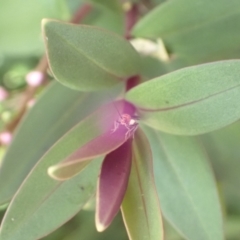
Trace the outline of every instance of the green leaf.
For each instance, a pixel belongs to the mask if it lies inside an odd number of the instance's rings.
[[[4,218],[0,232],[0,238],[6,240],[29,240],[38,239],[48,234],[53,231],[76,214],[94,194],[96,190],[96,184],[102,161],[100,159],[94,161],[85,168],[80,174],[68,181],[62,182],[58,182],[50,178],[46,174],[46,168],[47,162],[43,161],[34,169],[22,186],[10,205],[6,215]]]
[[[63,84],[69,87],[84,91],[92,91],[107,88],[118,83],[127,77],[138,74],[139,70],[139,63],[140,59],[137,53],[127,41],[121,37],[103,29],[90,26],[67,24],[52,20],[45,20],[43,22],[43,27],[44,35],[50,67],[55,77]]]
[[[149,79],[154,78],[167,73],[168,71],[168,65],[155,58],[148,56],[142,56],[142,66],[141,75],[147,79]]]
[[[116,5],[121,5],[118,3],[120,2],[115,0],[113,1],[106,0],[103,5],[103,1],[97,1],[100,3],[94,3],[94,6],[92,10],[87,17],[83,20],[82,24],[97,26],[116,33],[122,35],[124,35],[124,13],[122,7]],[[110,4],[113,6],[108,6],[106,5]]]
[[[0,238],[7,240],[38,239],[57,228],[65,222],[79,210],[89,199],[95,193],[96,181],[102,160],[95,160],[73,180],[59,182],[48,177],[47,170],[50,166],[55,164],[66,158],[75,151],[100,135],[113,126],[112,120],[118,117],[115,107],[110,104],[100,108],[92,114],[83,120],[68,132],[44,155],[25,180],[10,204],[9,208],[2,224],[0,234]]]
[[[176,56],[186,57],[191,59],[191,64],[220,60],[228,58],[238,58],[237,53],[239,49],[240,34],[238,30],[240,26],[240,14],[238,10],[240,7],[240,1],[236,0],[229,1],[221,0],[203,0],[199,1],[185,0],[170,0],[172,1],[167,1],[151,11],[137,23],[133,30],[133,34],[139,37],[162,38],[170,51]]]
[[[144,130],[150,142],[153,155],[155,180],[160,201],[163,213],[166,218],[186,239],[193,240],[223,240],[223,222],[218,195],[212,171],[209,165],[205,152],[196,140],[192,137],[183,137],[170,135],[154,131],[150,128],[144,126]]]
[[[94,4],[98,4],[104,6],[109,9],[114,10],[120,11],[121,7],[121,5],[118,0],[110,0],[112,1],[106,0],[89,0]]]
[[[84,19],[82,23],[84,24],[96,26],[109,30],[121,35],[124,35],[124,24],[125,26],[124,19],[124,13],[122,7],[119,2],[118,0],[110,0],[112,1],[107,0],[103,1],[101,0],[94,1],[94,6],[92,10],[86,18]]]
[[[17,130],[14,137],[12,144],[10,145],[4,158],[0,170],[0,204],[9,201],[27,175],[36,163],[53,144],[71,128],[103,104],[111,100],[109,96],[104,92],[100,92],[92,94],[83,93],[71,90],[56,82],[48,87],[46,91],[41,96],[33,107],[26,115]],[[112,89],[111,96],[114,97],[121,92],[122,86],[118,86]]]
[[[163,239],[163,229],[160,208],[159,202],[156,191],[153,176],[153,169],[151,152],[150,147],[146,138],[144,134],[138,130],[137,131],[134,138],[133,148],[134,154],[133,152],[132,168],[129,181],[127,191],[124,200],[122,204],[122,211],[124,220],[130,240],[148,240]]]
[[[7,55],[16,55],[20,56],[25,55],[39,55],[43,53],[44,47],[41,37],[41,29],[40,27],[41,19],[45,17],[66,19],[68,16],[68,12],[65,1],[60,1],[56,0],[52,1],[44,0],[38,0],[34,1],[30,0],[25,0],[20,5],[18,0],[11,0],[7,1],[1,0],[0,3],[1,6],[0,11],[0,30],[1,34],[0,43],[0,52]]]
[[[227,218],[226,223],[226,235],[227,239],[233,239],[237,240],[239,238],[240,232],[239,225],[240,227],[240,218],[238,214],[238,216],[236,215],[231,216],[231,215]]]
[[[239,78],[240,60],[230,60],[195,66],[182,69],[151,80],[140,85],[129,91],[126,95],[126,99],[139,108],[140,119],[149,126],[172,134],[189,135],[201,134],[221,128],[230,124],[236,121],[240,118],[240,80]]]
[[[240,122],[238,122],[218,131],[208,134],[202,135],[201,139],[208,153],[214,169],[215,170],[217,179],[219,179],[220,188],[224,199],[225,206],[228,212],[234,212],[234,214],[240,214],[240,194],[238,190],[240,181],[239,168],[240,170],[240,163],[239,159],[240,151],[239,145],[240,139]]]
[[[124,227],[123,221],[122,220],[120,214],[116,217],[109,227],[105,231],[101,233],[97,232],[94,220],[94,214],[96,214],[92,211],[82,211],[77,215],[76,222],[74,222],[75,227],[73,231],[68,230],[68,234],[64,237],[57,238],[56,240],[80,240],[78,239],[85,240],[112,240],[110,239],[119,240],[128,240],[128,237]],[[49,240],[54,240],[50,238]]]

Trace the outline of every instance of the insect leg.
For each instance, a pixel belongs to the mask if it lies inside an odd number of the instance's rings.
[[[134,133],[138,126],[138,124],[136,124],[130,127],[127,125],[124,126],[127,128],[127,131],[125,135],[125,139],[128,139],[131,135],[132,134],[133,134],[133,139],[134,138],[134,134],[133,133]]]
[[[118,129],[119,125],[119,121],[114,121],[114,128],[110,131],[113,133]]]

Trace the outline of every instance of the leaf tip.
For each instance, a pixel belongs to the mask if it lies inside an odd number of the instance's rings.
[[[50,166],[47,171],[48,175],[52,178],[59,181],[59,180],[63,180],[64,179],[60,179],[56,174],[56,172],[58,168],[57,169],[56,165],[52,166]]]
[[[96,221],[96,228],[98,232],[102,232],[109,226],[107,225],[102,222],[101,223],[99,219],[96,215],[95,223]]]
[[[43,18],[41,22],[42,30],[43,34],[46,35],[46,32],[50,29],[48,28],[52,28],[53,24],[56,25],[54,24],[60,22],[54,19]]]
[[[44,29],[44,27],[49,21],[50,21],[52,20],[45,18],[43,20],[42,18],[41,24]]]

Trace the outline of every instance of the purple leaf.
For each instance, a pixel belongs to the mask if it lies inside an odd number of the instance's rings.
[[[132,138],[131,138],[118,148],[106,156],[103,162],[99,178],[97,191],[96,218],[96,226],[98,231],[103,231],[109,226],[119,210],[124,196],[126,191],[130,172],[131,167],[132,153]]]
[[[74,176],[87,166],[90,161],[96,158],[107,154],[118,148],[120,146],[130,138],[131,138],[137,128],[137,124],[130,127],[134,130],[129,132],[129,129],[125,126],[121,124],[118,124],[117,128],[114,128],[115,122],[117,122],[117,119],[121,117],[122,113],[132,114],[134,108],[129,104],[125,102],[121,101],[119,102],[111,103],[110,105],[111,107],[115,106],[114,112],[118,113],[114,115],[118,116],[114,118],[109,125],[109,127],[102,130],[100,135],[88,142],[83,146],[68,157],[68,158],[56,165],[49,167],[48,174],[53,178],[59,180],[65,180],[70,178]],[[98,119],[95,120],[98,121]]]

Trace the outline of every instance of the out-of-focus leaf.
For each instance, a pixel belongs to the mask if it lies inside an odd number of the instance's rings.
[[[122,12],[115,10],[109,9],[101,5],[99,5],[97,4],[91,12],[84,20],[82,23],[84,24],[96,26],[112,31],[118,34],[123,35],[124,33],[124,20],[123,16],[124,16]]]
[[[122,211],[124,220],[130,240],[148,240],[163,239],[163,229],[160,208],[159,202],[156,191],[153,176],[153,172],[152,157],[150,147],[148,142],[144,134],[138,130],[137,131],[134,138],[133,149],[133,153],[132,168],[129,180],[128,188],[122,205]]]
[[[230,240],[238,240],[240,235],[240,217],[238,216],[229,216],[226,220],[226,225],[225,229],[226,233],[226,238]]]
[[[90,26],[80,25],[75,25],[63,23],[57,21],[44,19],[43,22],[43,28],[47,51],[50,67],[55,77],[63,84],[71,88],[87,91],[92,91],[107,88],[118,83],[128,77],[139,73],[140,59],[137,53],[131,45],[131,44],[121,37],[103,29]]]
[[[89,1],[95,4],[96,4],[96,3],[106,7],[107,8],[113,10],[117,10],[121,9],[121,5],[118,0],[110,0],[112,1],[106,0],[87,0]]]
[[[148,81],[130,90],[126,95],[126,99],[139,108],[140,120],[152,127],[169,133],[183,135],[192,135],[201,134],[221,128],[232,123],[240,118],[240,81],[239,76],[240,64],[240,60],[224,61],[190,67],[182,69],[176,71]]]
[[[143,127],[146,133],[151,145],[153,155],[155,180],[163,214],[166,218],[186,239],[193,240],[220,240],[224,239],[223,234],[223,221],[217,191],[212,172],[208,164],[206,154],[193,137],[183,137],[170,135],[154,131],[148,127]]]
[[[100,92],[92,94],[83,93],[71,90],[63,86],[56,82],[50,86],[47,90],[39,99],[30,111],[26,115],[17,130],[12,143],[9,147],[7,152],[3,160],[0,170],[0,204],[9,201],[33,166],[54,143],[72,127],[100,106],[107,102],[111,101],[110,97],[104,92]],[[113,98],[120,93],[122,86],[118,86],[112,89],[111,94]]]
[[[184,240],[187,238],[183,238],[177,231],[173,226],[163,218],[163,220],[165,220],[163,223],[165,224],[163,224],[164,226],[164,236],[165,238],[163,239],[168,240]]]
[[[85,4],[86,1],[84,0],[65,0],[66,4],[67,5],[71,16],[73,16],[80,7],[84,4]]]
[[[0,51],[4,54],[15,55],[40,55],[43,51],[43,47],[44,47],[41,36],[41,26],[40,28],[41,19],[45,17],[54,18],[66,19],[68,16],[68,11],[66,6],[65,1],[61,0],[47,1],[49,0],[27,0],[20,2],[16,0],[10,0],[6,1],[2,0],[0,2],[1,7],[0,10],[0,30],[1,34],[0,43]]]
[[[142,76],[146,77],[148,79],[154,78],[167,73],[168,72],[168,68],[167,64],[166,64],[155,58],[143,56],[142,59],[142,68],[141,72]]]
[[[142,19],[137,23],[133,31],[134,36],[156,38],[161,37],[164,41],[170,51],[175,55],[190,59],[192,63],[201,63],[207,61],[213,61],[232,58],[238,58],[240,35],[238,30],[240,26],[240,14],[238,10],[240,7],[240,2],[237,0],[228,1],[222,0],[203,0],[199,1],[185,0],[170,0],[172,1],[167,1],[151,11]]]
[[[93,5],[92,9],[91,10],[84,18],[85,19],[81,19],[81,24],[96,26],[112,31],[121,35],[125,34],[124,33],[124,13],[122,8],[118,0],[110,0],[112,1],[107,0],[103,1],[104,0],[88,0],[89,3]],[[84,0],[66,0],[71,11],[73,15],[82,3],[83,4]],[[87,2],[85,1],[84,5]]]
[[[96,26],[112,31],[121,35],[125,34],[124,33],[124,24],[125,26],[124,17],[124,12],[122,7],[119,1],[117,0],[110,0],[112,1],[106,0],[90,0],[90,2],[93,2],[93,8],[89,15],[84,19],[82,23],[84,24]]]
[[[12,201],[2,224],[0,235],[0,239],[11,240],[23,239],[28,240],[37,239],[44,236],[58,227],[68,220],[72,216],[84,205],[95,192],[95,183],[101,162],[99,159],[92,162],[82,173],[72,180],[61,182],[51,179],[47,174],[47,170],[50,166],[55,164],[66,158],[80,147],[102,134],[113,126],[114,120],[118,118],[118,113],[113,105],[109,104],[100,108],[79,123],[69,131],[44,155],[25,180]],[[70,186],[72,189],[70,192]]]
[[[168,0],[154,0],[152,1],[155,5],[160,4]]]
[[[124,196],[127,188],[129,176],[131,168],[132,154],[132,139],[129,139],[117,149],[106,156],[103,162],[98,182],[96,206],[96,226],[99,232],[101,232],[107,228],[111,223],[117,214],[119,210]]]
[[[239,189],[240,177],[239,171],[240,167],[240,160],[239,162],[240,150],[239,146],[240,138],[240,122],[238,122],[218,131],[208,134],[202,136],[201,139],[209,155],[211,160],[218,180],[220,185],[227,211],[229,213],[235,214],[240,213],[240,192],[237,190]]]

